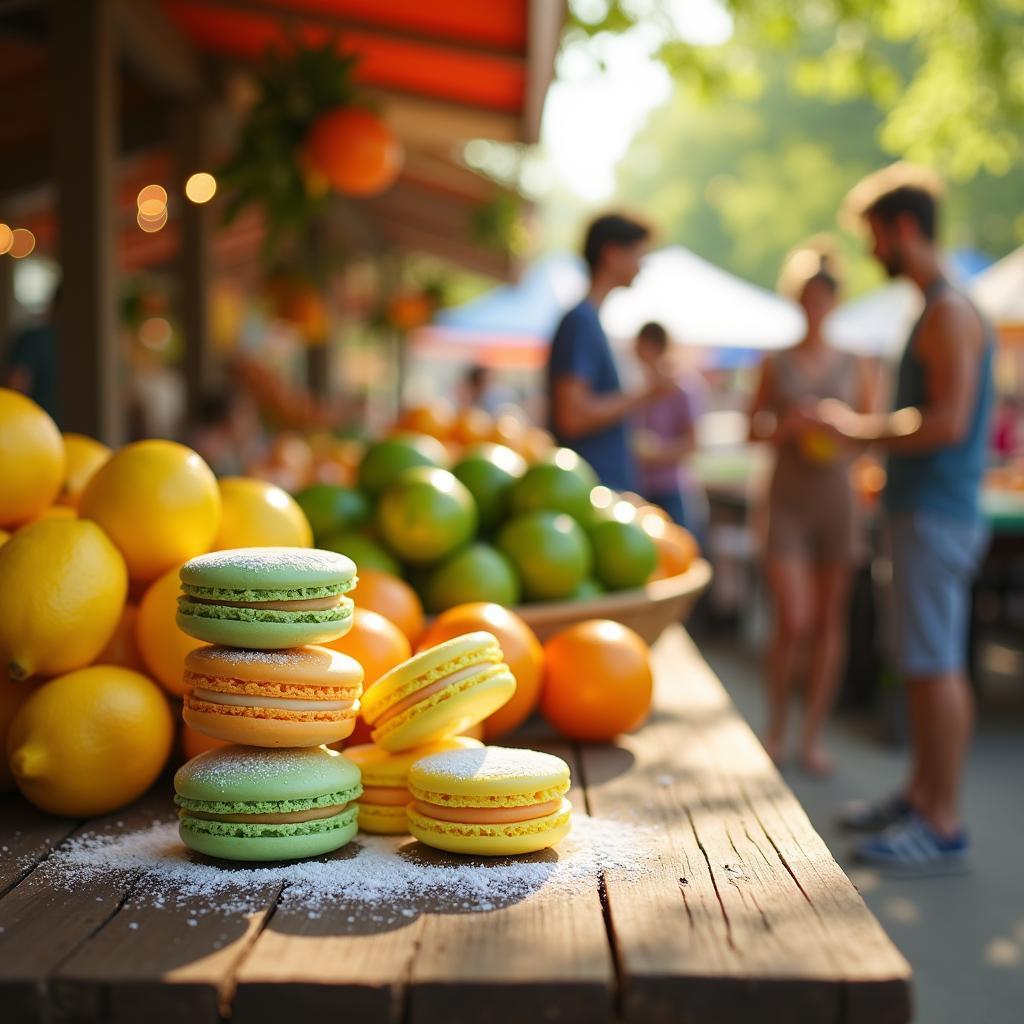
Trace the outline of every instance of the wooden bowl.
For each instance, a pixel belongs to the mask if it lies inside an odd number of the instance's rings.
[[[669,625],[684,621],[690,613],[697,599],[711,582],[712,568],[706,560],[699,559],[683,574],[650,583],[644,587],[607,594],[591,600],[548,602],[519,606],[515,610],[534,630],[542,641],[557,632],[576,623],[592,619],[610,619],[632,628],[652,645]]]

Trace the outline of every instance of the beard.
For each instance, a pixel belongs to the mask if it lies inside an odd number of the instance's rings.
[[[904,264],[902,254],[898,251],[893,251],[880,261],[887,275],[891,280],[899,277],[903,274]]]

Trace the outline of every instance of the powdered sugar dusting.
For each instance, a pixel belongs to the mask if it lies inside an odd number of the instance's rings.
[[[554,781],[568,778],[569,767],[561,758],[542,752],[524,749],[489,746],[477,749],[447,751],[427,756],[416,763],[412,775],[415,779],[427,782],[427,775],[460,782],[477,781],[512,781],[525,777],[552,776]]]
[[[134,881],[132,903],[157,907],[186,905],[197,913],[251,911],[268,886],[285,885],[278,909],[316,913],[341,907],[353,908],[377,921],[412,917],[427,910],[487,911],[519,901],[542,889],[568,892],[614,868],[642,874],[650,868],[643,827],[576,814],[572,832],[557,848],[518,858],[476,859],[448,855],[431,850],[407,836],[390,837],[361,834],[350,845],[325,858],[294,863],[261,865],[228,865],[203,859],[181,845],[175,822],[156,821],[147,829],[115,835],[86,835],[70,840],[46,861],[47,884],[71,889],[89,877],[119,875]]]
[[[208,553],[191,559],[184,564],[181,571],[183,579],[195,572],[228,569],[236,569],[252,573],[257,580],[261,574],[291,571],[298,573],[336,573],[346,578],[355,571],[355,564],[346,555],[322,549],[289,547],[259,547],[230,549]]]

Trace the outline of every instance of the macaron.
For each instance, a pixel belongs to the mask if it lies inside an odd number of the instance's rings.
[[[570,830],[572,804],[564,797],[570,786],[570,767],[557,756],[530,750],[495,747],[477,749],[461,749],[430,755],[415,762],[409,770],[408,785],[412,800],[408,808],[409,832],[424,844],[453,853],[498,856],[530,853],[556,845]]]
[[[179,835],[186,846],[207,856],[242,861],[272,861],[319,856],[344,846],[357,833],[357,799],[362,792],[359,769],[341,754],[323,747],[272,749],[231,745],[202,753],[182,766],[174,776],[175,802],[179,807]]]
[[[343,753],[361,769],[363,785],[363,793],[359,800],[359,828],[366,832],[378,834],[403,834],[408,832],[407,807],[411,799],[407,784],[408,773],[413,763],[431,754],[464,749],[481,749],[481,741],[469,737],[456,736],[398,753],[391,753],[373,744],[365,744],[348,747]]]
[[[208,643],[239,647],[271,649],[330,642],[347,633],[351,625],[353,604],[344,594],[356,585],[355,564],[344,555],[325,550],[284,547],[230,549],[203,555],[186,562],[179,571],[183,592],[178,602],[177,624],[183,632]]]
[[[414,656],[383,675],[366,693],[363,700],[363,717],[372,728],[371,739],[380,747],[392,752],[405,750],[448,737],[462,734],[506,703],[515,692],[516,680],[503,660],[503,655],[495,635],[478,630],[441,643]]]
[[[360,708],[358,699],[362,691],[363,668],[350,656],[324,647],[311,645],[275,651],[203,646],[190,651],[184,661],[184,681],[187,687],[183,701],[183,719],[189,726],[209,736],[239,744],[268,747],[306,747],[339,741],[352,734]]]

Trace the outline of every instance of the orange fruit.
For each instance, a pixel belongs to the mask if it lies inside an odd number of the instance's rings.
[[[438,616],[418,642],[419,651],[460,635],[479,630],[489,631],[496,636],[517,684],[515,693],[509,702],[484,721],[484,736],[488,741],[514,729],[524,722],[535,708],[540,697],[543,669],[543,650],[534,632],[520,616],[498,604],[478,602],[456,606]]]
[[[553,727],[571,739],[594,742],[610,740],[639,726],[650,712],[653,688],[649,647],[638,634],[619,623],[608,620],[589,620],[572,626],[550,638],[544,646],[545,668],[540,711]]]
[[[191,650],[202,646],[202,642],[189,636],[180,630],[176,624],[177,600],[181,590],[177,566],[164,573],[146,590],[139,605],[136,623],[136,638],[139,650],[149,672],[167,691],[176,696],[182,696],[186,688],[183,681],[183,665],[185,657]]]
[[[354,611],[351,629],[346,635],[323,645],[348,655],[360,663],[364,671],[363,691],[374,684],[382,675],[410,657],[412,652],[410,641],[398,626],[383,615],[364,607],[357,607]]]
[[[445,440],[449,438],[455,425],[455,410],[451,403],[446,400],[441,399],[436,401],[412,407],[405,410],[397,423],[400,429],[429,435],[440,440]]]
[[[219,481],[222,509],[220,526],[213,543],[213,550],[264,546],[311,547],[313,542],[313,534],[307,517],[294,498],[274,484],[252,477],[226,477]]]
[[[470,407],[462,410],[457,415],[452,434],[453,438],[465,445],[478,443],[490,440],[493,434],[495,425],[492,416],[480,407]]]
[[[689,531],[652,513],[641,515],[640,522],[641,528],[654,542],[657,549],[657,564],[651,576],[653,580],[662,579],[677,575],[687,571],[699,555],[699,549],[696,540]]]
[[[94,660],[98,664],[119,666],[143,673],[148,672],[137,643],[136,634],[138,607],[126,602],[119,622],[106,646]]]
[[[357,586],[348,596],[353,599],[357,607],[377,612],[396,625],[405,635],[411,644],[415,643],[424,630],[424,611],[418,595],[408,583],[398,577],[374,568],[359,569]]]
[[[185,760],[189,760],[201,753],[224,746],[228,745],[227,741],[208,736],[193,729],[182,721],[180,734],[181,748]]]
[[[524,443],[529,426],[518,416],[512,413],[501,413],[495,420],[490,440],[497,444],[504,445],[518,452]]]
[[[538,427],[529,427],[519,444],[518,449],[528,463],[532,465],[542,460],[552,452],[556,446],[553,436],[547,431]]]
[[[32,518],[29,522],[37,522],[49,519],[73,519],[77,518],[77,513],[74,507],[63,504],[54,504],[43,509]]]

